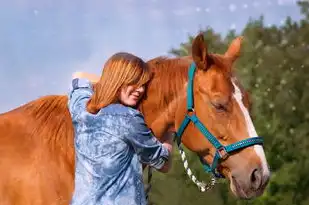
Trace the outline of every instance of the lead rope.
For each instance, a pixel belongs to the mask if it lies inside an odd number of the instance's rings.
[[[145,191],[146,199],[146,200],[149,204],[148,198],[149,200],[149,194],[151,189],[151,185],[152,173],[153,169],[149,166],[148,167],[148,172],[147,183]]]
[[[216,183],[217,182],[215,177],[213,175],[211,178],[210,182],[206,183],[202,181],[197,180],[196,176],[194,175],[188,165],[188,161],[185,153],[183,149],[180,145],[178,145],[179,151],[179,153],[181,157],[185,170],[188,176],[193,182],[195,184],[196,184],[200,191],[203,192],[211,190],[215,185]]]

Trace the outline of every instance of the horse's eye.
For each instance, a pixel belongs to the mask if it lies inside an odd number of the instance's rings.
[[[223,111],[227,111],[227,107],[225,105],[218,103],[212,103],[212,104],[216,110],[222,112]]]

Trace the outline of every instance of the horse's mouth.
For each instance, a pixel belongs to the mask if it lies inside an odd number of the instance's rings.
[[[235,196],[241,199],[248,199],[251,197],[248,197],[248,196],[245,192],[233,177],[231,177],[230,183],[230,187],[232,191]]]
[[[242,185],[238,183],[236,179],[232,177],[229,177],[230,184],[230,188],[232,192],[237,198],[247,200],[252,199],[258,197],[262,195],[264,191],[266,186],[263,186],[258,189],[254,190],[250,188],[246,189],[244,189]]]

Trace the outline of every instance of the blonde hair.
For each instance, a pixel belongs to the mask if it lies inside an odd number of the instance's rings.
[[[149,69],[147,64],[140,58],[132,54],[131,53],[121,53],[117,53],[110,57],[104,66],[99,82],[94,85],[94,93],[88,103],[87,108],[88,112],[95,114],[101,109],[109,105],[118,101],[120,92],[121,89],[127,86],[132,85],[139,87],[148,83],[151,78],[151,73]]]

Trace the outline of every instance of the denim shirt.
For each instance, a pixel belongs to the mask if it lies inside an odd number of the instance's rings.
[[[68,105],[74,126],[75,134],[74,142],[76,158],[75,159],[75,188],[70,205],[146,205],[142,172],[142,163],[148,164],[156,169],[160,169],[168,158],[168,151],[152,134],[150,130],[146,125],[143,116],[138,110],[119,104],[112,104],[102,109],[96,114],[89,113],[86,109],[86,104],[93,93],[92,86],[88,80],[80,78],[72,80],[72,89],[69,94],[69,100]]]

